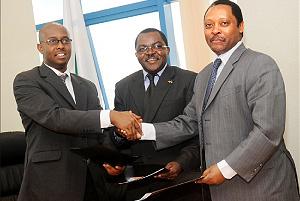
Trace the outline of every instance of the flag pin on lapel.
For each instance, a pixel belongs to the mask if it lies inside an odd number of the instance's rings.
[[[172,80],[168,80],[168,83],[171,84],[174,82]]]

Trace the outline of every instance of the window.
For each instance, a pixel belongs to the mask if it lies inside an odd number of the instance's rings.
[[[143,1],[144,0],[106,0],[102,1],[98,0],[81,0],[82,7],[83,13],[88,13],[107,9],[121,6],[135,3]]]
[[[146,28],[152,27],[160,29],[167,35],[170,48],[171,48],[170,59],[170,64],[179,66],[185,68],[185,59],[182,35],[180,16],[179,3],[171,0],[112,0],[108,1],[90,0],[81,0],[85,23],[89,28],[93,40],[93,44],[97,58],[102,77],[102,81],[105,89],[105,95],[108,99],[109,107],[113,109],[114,91],[115,83],[130,74],[142,68],[135,57],[134,41],[139,32]],[[41,28],[43,23],[51,21],[58,21],[62,23],[63,11],[63,0],[32,0],[35,20],[37,29]]]
[[[35,23],[36,25],[52,21],[55,21],[63,18],[63,1],[61,0],[32,0],[33,11],[34,15]]]

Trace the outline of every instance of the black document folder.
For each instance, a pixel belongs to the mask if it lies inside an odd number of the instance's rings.
[[[110,164],[114,166],[119,165],[125,165],[132,164],[135,160],[139,158],[139,156],[132,156],[127,154],[121,153],[115,150],[105,146],[101,145],[94,145],[96,146],[92,146],[83,148],[70,148],[72,149],[70,150],[86,159],[89,159],[99,164],[106,163]]]

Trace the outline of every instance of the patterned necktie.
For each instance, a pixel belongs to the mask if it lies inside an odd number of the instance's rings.
[[[65,73],[63,73],[59,76],[60,78],[64,83],[65,85],[65,81],[68,75]]]
[[[222,62],[223,61],[219,58],[217,58],[214,62],[212,68],[211,74],[209,79],[208,82],[207,86],[204,100],[203,107],[202,109],[204,110],[205,108],[210,95],[216,80],[217,72],[217,71],[219,67]]]

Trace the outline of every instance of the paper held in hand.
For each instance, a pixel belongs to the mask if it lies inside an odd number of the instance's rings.
[[[127,178],[128,179],[124,182],[117,183],[120,184],[126,184],[137,181],[145,179],[153,176],[159,173],[161,173],[168,170],[164,169],[166,168],[161,168],[151,173],[144,176],[135,176]]]

